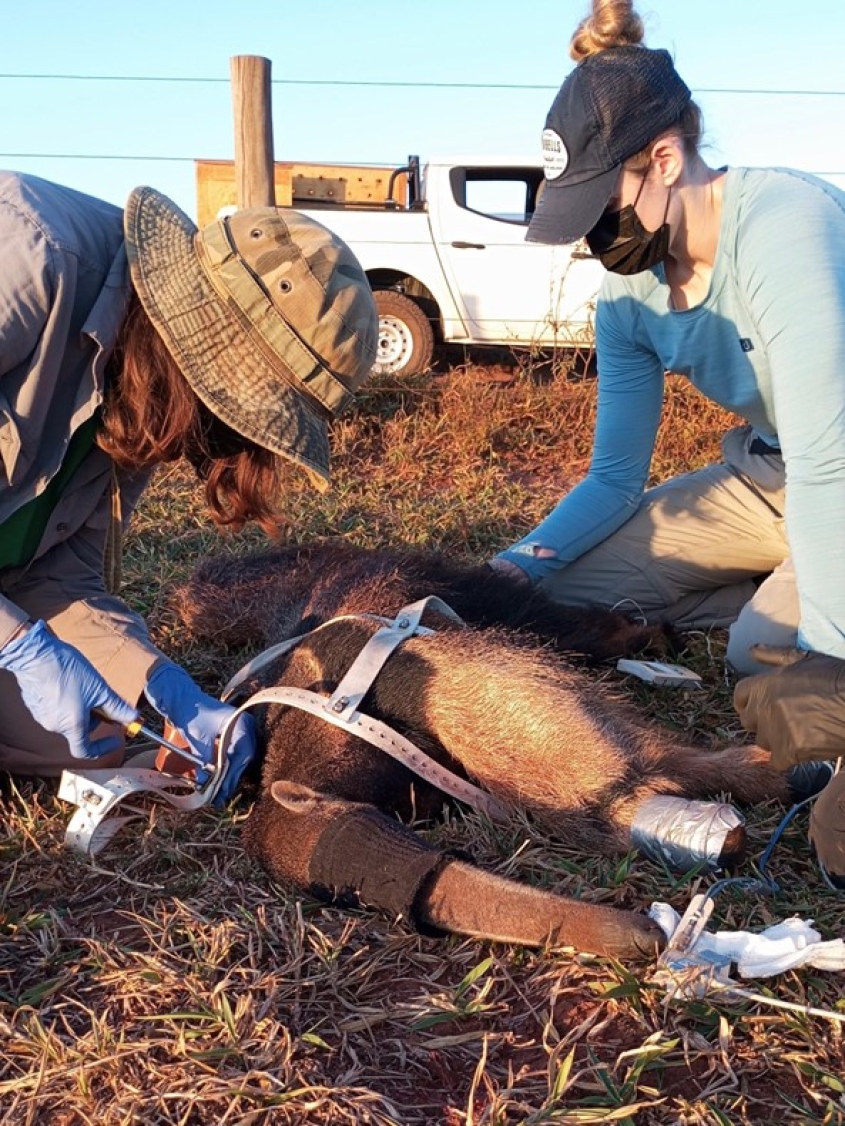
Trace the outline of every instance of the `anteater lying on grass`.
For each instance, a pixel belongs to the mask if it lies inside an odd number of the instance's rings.
[[[593,855],[629,850],[635,816],[655,794],[707,798],[727,790],[744,803],[787,796],[786,780],[769,767],[767,754],[751,746],[706,753],[654,728],[562,654],[597,662],[666,643],[662,633],[606,611],[562,608],[530,593],[489,568],[461,566],[435,553],[360,549],[333,542],[205,561],[179,598],[180,612],[194,634],[225,645],[269,644],[313,629],[339,615],[367,613],[393,616],[406,604],[431,594],[441,597],[469,624],[462,626],[429,612],[423,620],[438,632],[408,639],[391,655],[360,708],[393,726],[436,759],[477,782],[503,803],[529,811],[550,832]],[[395,818],[431,815],[442,805],[444,795],[372,745],[298,709],[270,704],[257,712],[264,754],[260,794],[244,829],[247,848],[279,881],[403,914],[417,925],[533,945],[563,945],[625,957],[654,951],[661,934],[646,916],[555,896],[484,872],[433,847]],[[319,630],[259,672],[240,696],[272,683],[332,693],[378,623],[351,617]],[[741,826],[728,833],[722,853],[737,856],[745,843]]]

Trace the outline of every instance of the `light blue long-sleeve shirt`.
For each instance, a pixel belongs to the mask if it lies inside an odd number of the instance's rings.
[[[502,554],[537,579],[581,556],[624,524],[638,508],[645,489],[662,406],[664,370],[683,374],[707,397],[746,420],[767,443],[781,447],[786,468],[786,524],[801,606],[800,645],[845,659],[845,193],[812,176],[785,169],[731,169],[724,181],[719,241],[709,291],[702,303],[688,310],[672,310],[663,266],[629,277],[606,275],[597,307],[598,407],[594,449],[588,474],[528,536]],[[554,549],[558,558],[542,559],[530,554],[533,545]]]

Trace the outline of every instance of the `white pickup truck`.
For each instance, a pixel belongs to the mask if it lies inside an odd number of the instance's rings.
[[[379,352],[375,372],[416,374],[429,365],[436,342],[507,346],[537,350],[560,349],[589,354],[593,345],[593,311],[603,269],[582,244],[556,248],[525,241],[525,232],[544,185],[541,161],[509,160],[493,157],[429,160],[423,167],[415,156],[402,168],[325,164],[275,163],[276,203],[310,214],[337,233],[353,248],[372,285],[380,316]],[[197,161],[197,214],[199,226],[235,206],[234,168],[231,161]]]
[[[379,352],[375,372],[414,374],[429,366],[436,343],[512,346],[516,348],[586,350],[592,347],[594,302],[604,269],[580,246],[550,246],[525,242],[526,229],[544,183],[541,163],[497,158],[431,159],[421,168],[418,158],[411,157],[406,168],[396,169],[384,201],[361,203],[322,201],[312,205],[296,199],[293,204],[338,233],[357,255],[373,288],[380,317]],[[407,178],[407,197],[402,204],[395,201],[394,176]]]

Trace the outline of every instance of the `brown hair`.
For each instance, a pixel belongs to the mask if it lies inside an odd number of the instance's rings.
[[[570,43],[569,54],[574,61],[579,62],[591,55],[615,47],[644,45],[645,30],[643,21],[634,8],[632,0],[592,0],[592,12],[577,25]],[[682,112],[677,122],[662,132],[659,136],[676,135],[682,139],[685,152],[691,157],[698,155],[703,131],[703,120],[700,108],[691,100]],[[626,160],[625,165],[635,170],[648,168],[651,148],[656,136],[649,145]]]
[[[219,420],[198,399],[142,307],[137,295],[133,293],[109,366],[99,446],[121,467],[145,468],[187,457],[205,486],[205,499],[215,525],[239,530],[249,521],[256,521],[270,536],[278,532],[280,520],[276,507],[280,486],[280,473],[276,455],[241,436]]]

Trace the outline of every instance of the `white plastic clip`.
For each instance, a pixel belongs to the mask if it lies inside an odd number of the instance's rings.
[[[619,659],[616,666],[617,670],[637,677],[645,682],[658,686],[696,688],[701,687],[703,679],[696,673],[679,665],[657,661],[626,659]]]

